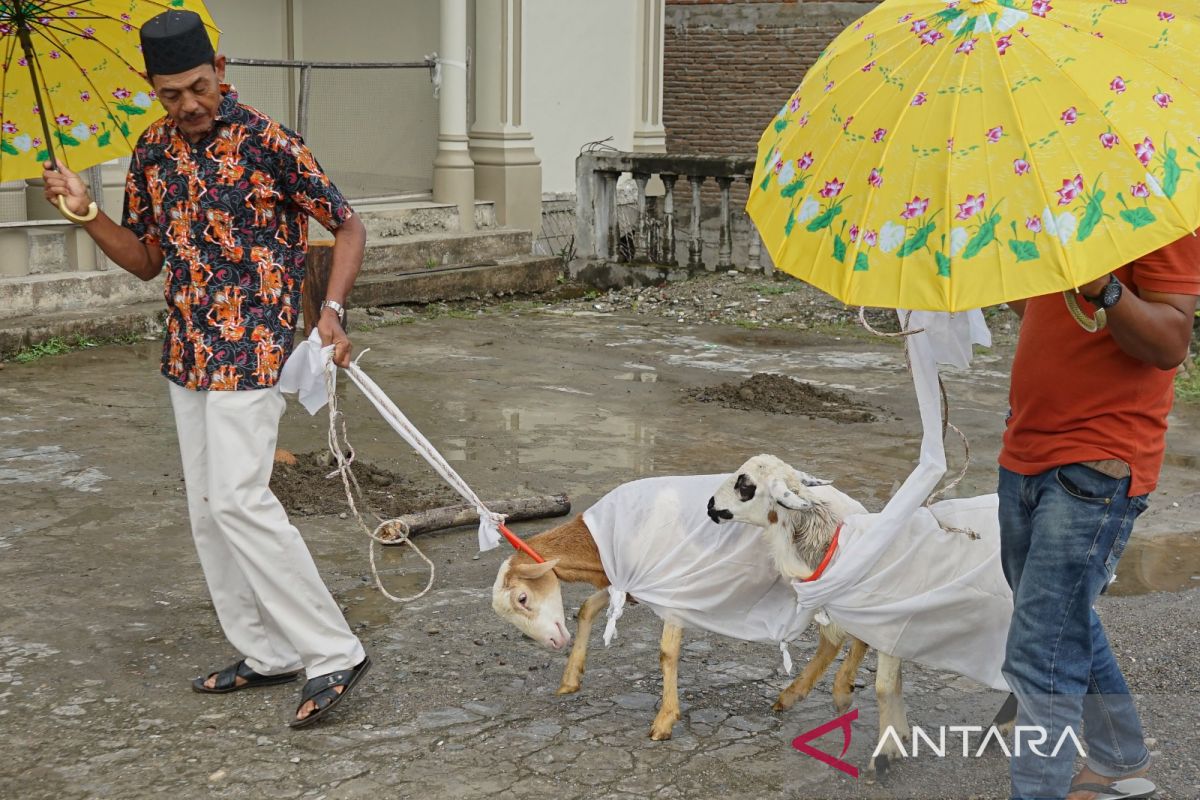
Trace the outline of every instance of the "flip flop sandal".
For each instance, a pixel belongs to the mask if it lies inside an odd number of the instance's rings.
[[[191,684],[194,692],[210,694],[223,694],[246,689],[277,685],[292,682],[299,676],[301,670],[273,675],[262,675],[249,668],[243,659],[219,671],[204,677],[195,678]],[[206,681],[215,675],[216,679],[212,688],[205,686]],[[241,685],[237,685],[236,679],[240,677],[246,682]]]
[[[371,660],[368,655],[356,666],[348,670],[343,670],[316,677],[307,681],[302,690],[300,703],[296,712],[311,700],[317,709],[302,719],[293,717],[288,723],[289,727],[300,728],[315,723],[329,712],[348,695],[369,669],[371,665]],[[340,693],[335,690],[338,685],[344,687]]]
[[[1156,785],[1147,779],[1138,777],[1117,780],[1107,784],[1095,783],[1081,783],[1073,784],[1070,788],[1069,792],[1084,791],[1094,792],[1097,796],[1097,800],[1141,800],[1152,797],[1156,791]]]

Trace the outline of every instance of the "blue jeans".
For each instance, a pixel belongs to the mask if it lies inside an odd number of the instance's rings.
[[[1012,798],[1065,798],[1074,772],[1075,743],[1067,738],[1055,758],[1052,753],[1068,727],[1086,747],[1088,767],[1103,776],[1117,778],[1145,768],[1150,760],[1137,712],[1093,604],[1111,580],[1137,517],[1148,507],[1146,496],[1127,497],[1129,478],[1115,479],[1080,464],[1071,464],[1029,477],[999,469],[999,510],[1003,569],[1014,596],[1014,611],[1007,644],[1003,673],[1019,702],[1018,726],[1042,726],[1048,738],[1034,750],[1024,745],[1019,756],[1014,746],[1011,768]],[[1027,732],[1024,744],[1040,735]]]

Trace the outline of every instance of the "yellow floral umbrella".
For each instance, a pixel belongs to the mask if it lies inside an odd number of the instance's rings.
[[[138,28],[152,17],[167,10],[192,10],[202,15],[215,47],[219,33],[201,0],[0,0],[0,68],[0,182],[41,176],[45,161],[60,161],[75,172],[131,152],[140,134],[163,113],[145,77]]]
[[[1200,3],[1185,0],[887,0],[835,39],[763,135],[748,208],[777,266],[852,305],[955,311],[1071,289],[1200,228]]]

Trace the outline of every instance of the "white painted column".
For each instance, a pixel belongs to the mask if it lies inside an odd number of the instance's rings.
[[[481,0],[476,3],[474,64],[475,82],[475,117],[470,136],[470,153],[474,161],[478,198],[495,202],[499,224],[533,231],[535,238],[540,228],[542,187],[541,162],[534,149],[534,141],[524,122],[524,57],[525,49],[524,0]]]
[[[461,228],[465,231],[474,229],[475,178],[473,161],[468,147],[467,124],[467,0],[441,0],[440,38],[438,54],[440,61],[440,77],[438,150],[433,163],[433,199],[437,202],[456,204],[459,208]]]
[[[638,47],[635,59],[635,128],[633,133],[632,150],[636,152],[667,152],[665,130],[662,121],[663,66],[665,7],[664,0],[636,0]]]

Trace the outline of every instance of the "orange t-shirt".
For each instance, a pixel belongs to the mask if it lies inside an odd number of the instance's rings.
[[[1060,293],[1028,300],[1013,364],[1010,394],[1011,412],[999,460],[1002,467],[1021,475],[1034,475],[1059,466],[1084,461],[1117,459],[1131,466],[1130,497],[1148,493],[1156,487],[1164,455],[1167,418],[1174,402],[1174,370],[1163,370],[1135,359],[1122,351],[1107,329],[1089,335],[1073,320]],[[1200,295],[1200,236],[1188,236],[1115,271],[1127,291]]]

